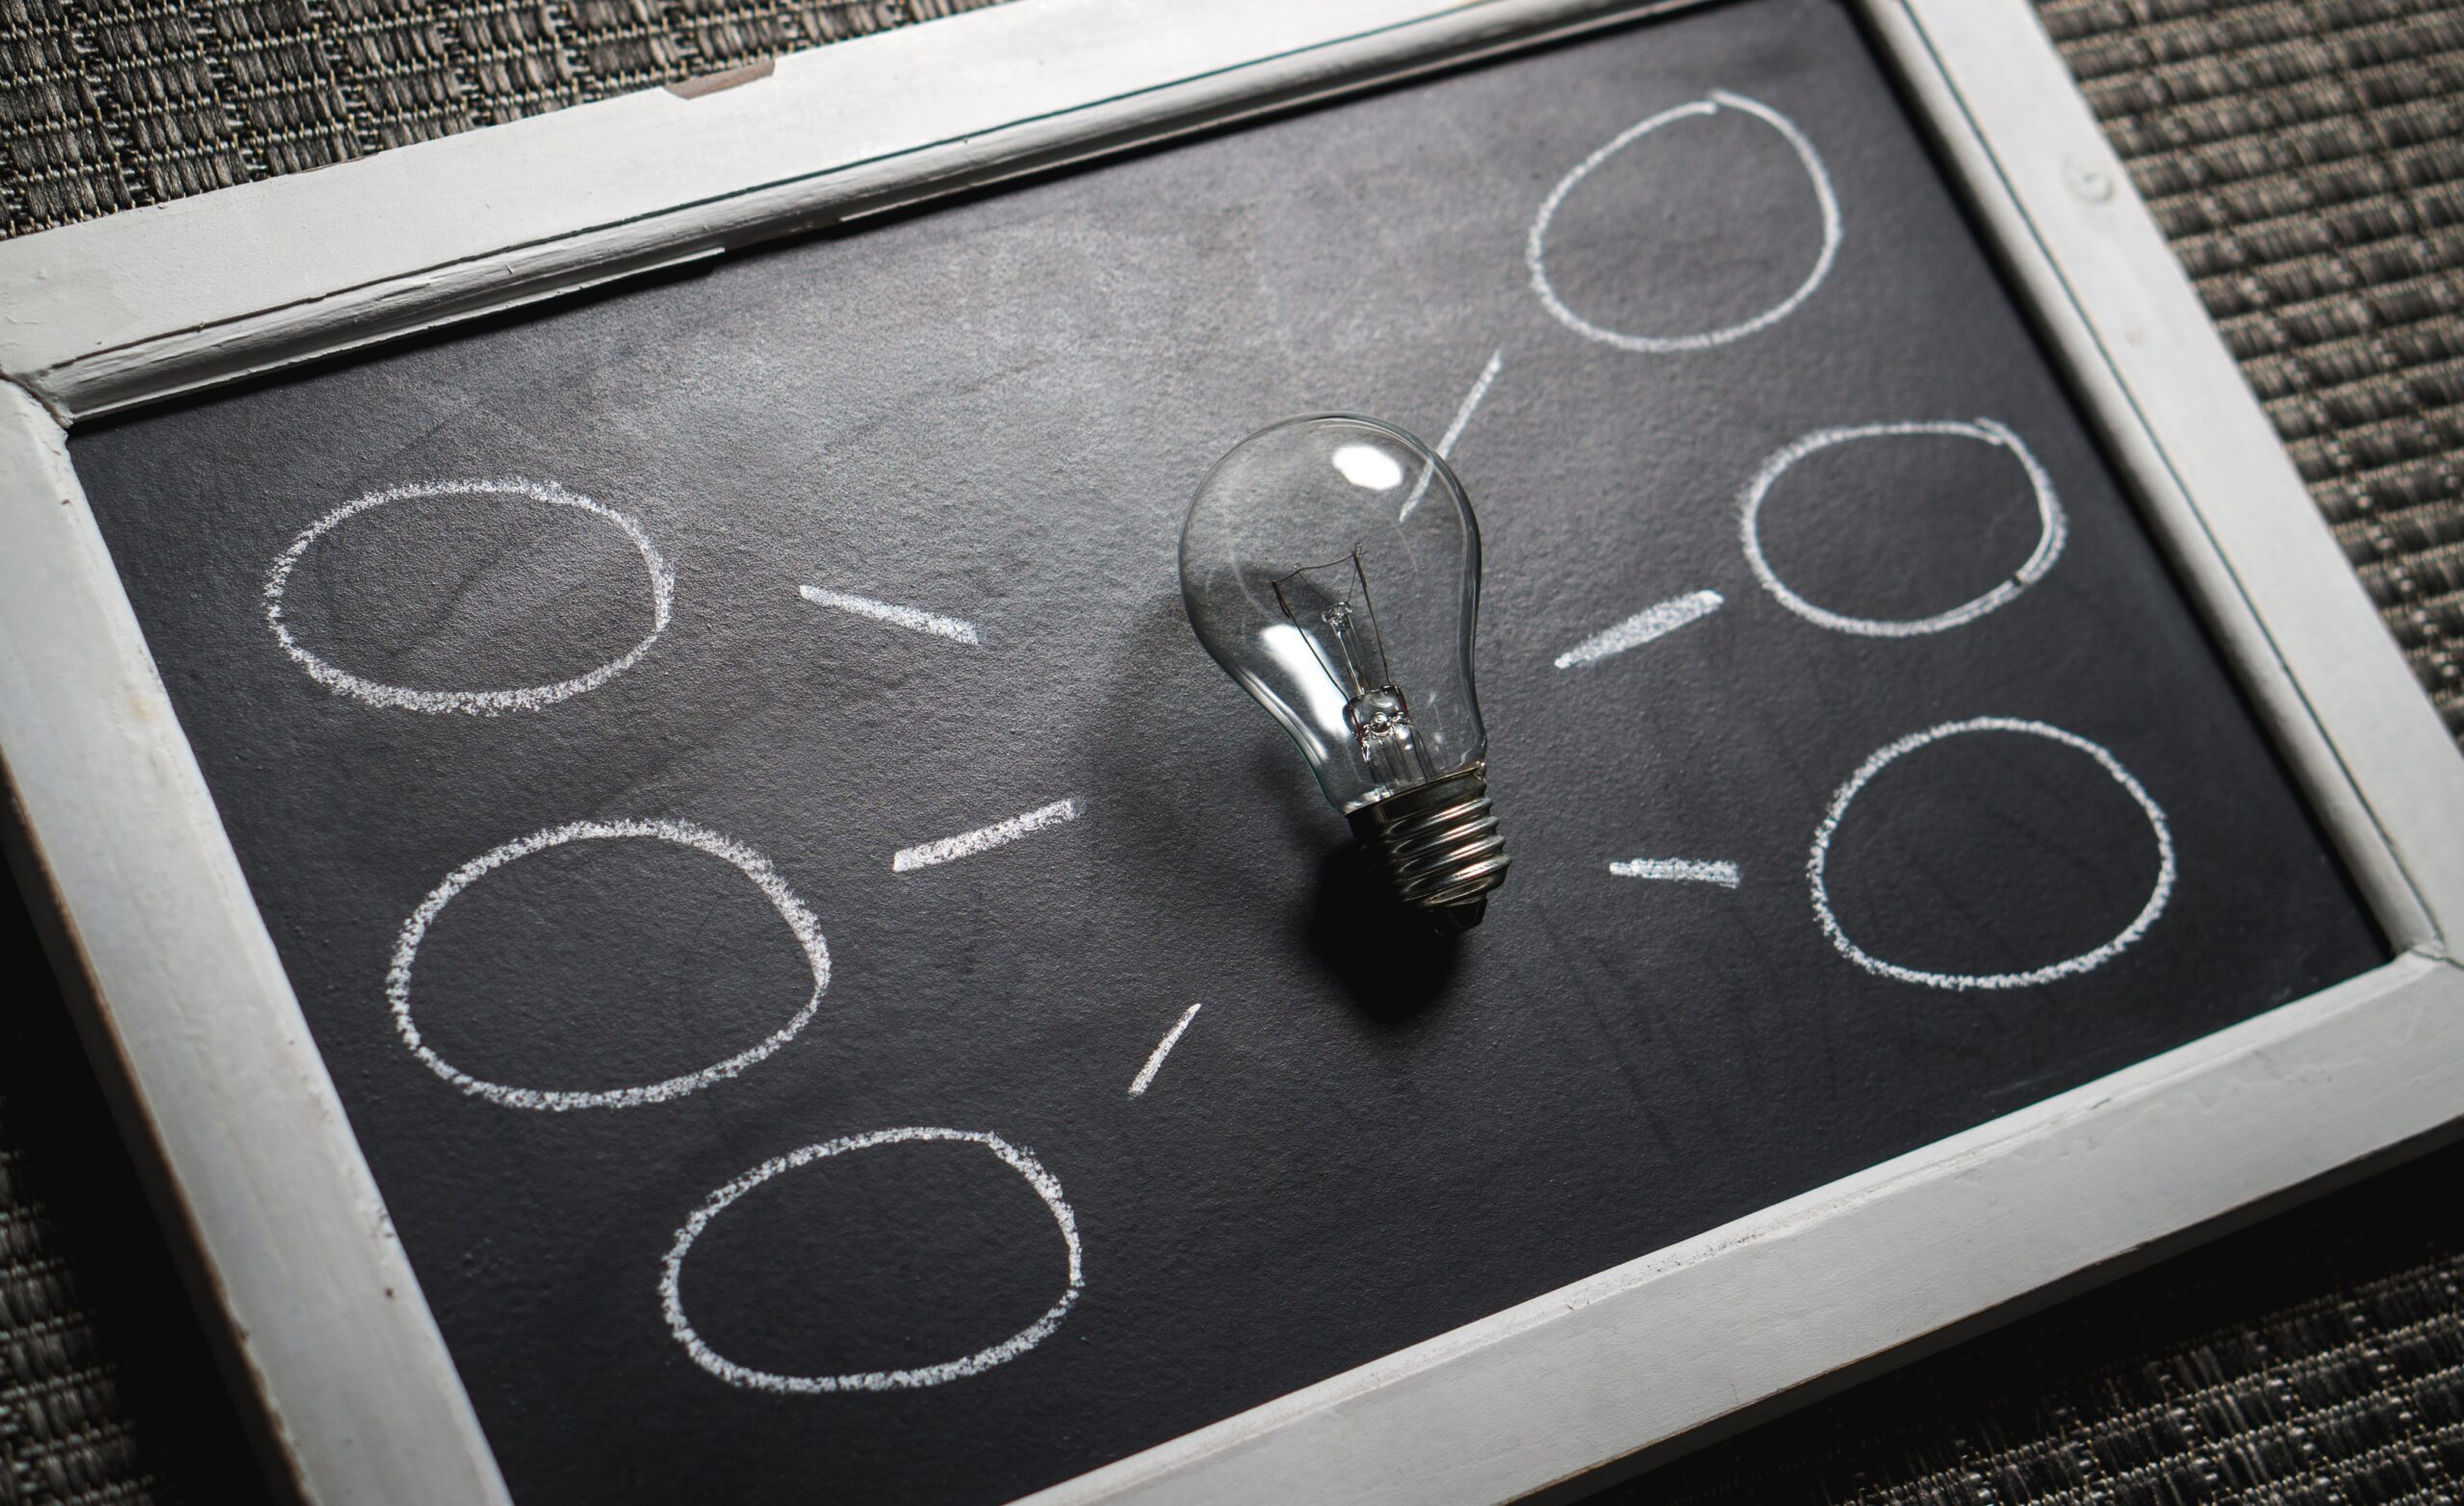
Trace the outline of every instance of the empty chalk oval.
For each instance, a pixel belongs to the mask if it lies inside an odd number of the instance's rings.
[[[1954,991],[2015,989],[2052,983],[2100,968],[2135,944],[2165,911],[2177,880],[2177,856],[2168,818],[2144,787],[2110,751],[2087,738],[2042,722],[1989,716],[1938,725],[1901,738],[1869,755],[1834,796],[1816,830],[1806,869],[1817,924],[1837,952],[1862,970],[1897,981]],[[2118,932],[2084,951],[2033,966],[1968,972],[1884,959],[1851,936],[1835,902],[1835,842],[1853,806],[1880,775],[1923,750],[1956,740],[1964,744],[2013,733],[2084,755],[2120,792],[2152,836],[2155,866],[2144,900]],[[2048,903],[2060,890],[2040,874],[2032,881],[2010,872],[2019,859],[2038,852],[2070,868],[2118,845],[2080,800],[2081,790],[2058,769],[2033,771],[2040,808],[2015,833],[2010,801],[1975,812],[1968,829],[1996,831],[1997,843],[1965,855],[1981,861],[1982,874],[1956,874],[1945,859],[1902,865],[1919,893],[1950,891],[1959,935],[1991,938],[1997,932],[2021,930],[2071,906]],[[1897,806],[1875,818],[1877,830],[1900,829],[1925,834],[1904,789]],[[2090,854],[2065,853],[2045,833],[2055,828],[2084,840]],[[2020,906],[1989,905],[1996,894],[2020,896]],[[1937,785],[1945,771],[1938,766],[1928,770]]]
[[[712,1192],[680,1229],[662,1264],[659,1285],[660,1307],[670,1331],[697,1366],[731,1385],[783,1394],[817,1394],[922,1389],[975,1375],[1024,1354],[1052,1334],[1074,1304],[1084,1287],[1082,1248],[1074,1215],[1059,1183],[1034,1156],[991,1133],[931,1127],[902,1127],[851,1136],[807,1146],[758,1164]],[[711,1225],[756,1188],[797,1169],[881,1146],[921,1142],[946,1145],[954,1152],[984,1151],[1024,1182],[1041,1203],[1060,1238],[1061,1290],[1041,1315],[1022,1328],[970,1352],[903,1367],[789,1372],[742,1364],[718,1353],[702,1336],[687,1315],[682,1295],[685,1263]],[[1048,1258],[1022,1247],[1021,1260]],[[827,1284],[826,1269],[813,1278]]]
[[[641,524],[630,516],[552,482],[501,477],[407,483],[371,492],[326,514],[301,532],[274,560],[261,591],[264,616],[280,649],[316,681],[337,693],[374,706],[421,712],[488,715],[540,709],[598,688],[641,660],[666,629],[673,616],[674,574]],[[346,669],[301,641],[289,599],[295,572],[313,548],[346,522],[389,505],[427,499],[465,497],[504,502],[526,501],[601,520],[624,538],[648,579],[650,628],[637,642],[581,673],[528,685],[472,689],[425,688],[387,682]],[[438,584],[434,593],[451,602],[461,602],[467,582],[460,586]],[[512,622],[491,624],[491,636],[500,640],[517,637]],[[397,578],[417,578],[415,574],[396,572]]]
[[[434,1073],[467,1093],[508,1108],[560,1111],[579,1109],[634,1107],[677,1098],[732,1078],[779,1050],[804,1028],[817,1011],[830,979],[830,956],[817,920],[764,856],[732,839],[687,823],[668,819],[575,822],[505,843],[456,868],[427,895],[402,926],[387,976],[386,992],[397,1034],[413,1056]],[[790,930],[810,976],[811,989],[785,1022],[750,1046],[706,1066],[643,1085],[596,1089],[554,1089],[510,1085],[482,1079],[446,1059],[426,1040],[413,1013],[413,978],[422,946],[446,906],[485,877],[526,856],[573,843],[629,839],[652,839],[698,851],[731,865],[752,882]],[[533,1008],[561,1008],[557,1001],[532,1001]]]
[[[1868,637],[1910,637],[1943,631],[1972,622],[2009,603],[2054,568],[2068,536],[2066,519],[2049,473],[2016,433],[1995,420],[1888,422],[1824,429],[1807,434],[1768,457],[1743,490],[1739,505],[1740,545],[1748,564],[1766,592],[1799,618],[1833,630]],[[2004,451],[2024,476],[2036,521],[2036,543],[2026,557],[1980,593],[1945,610],[1903,619],[1853,614],[1816,603],[1779,574],[1766,544],[1766,505],[1775,487],[1805,460],[1823,451],[1887,441],[1931,437],[1972,441]],[[1904,492],[1885,488],[1886,500],[1904,498]],[[1905,555],[1913,552],[1902,542],[1891,546]],[[1890,546],[1892,541],[1877,539],[1865,542]]]
[[[1794,313],[1829,276],[1841,240],[1841,214],[1830,175],[1809,138],[1785,115],[1759,101],[1716,89],[1707,96],[1654,115],[1619,133],[1568,172],[1545,198],[1527,236],[1526,258],[1532,291],[1553,319],[1589,340],[1637,353],[1671,353],[1710,349],[1763,330]],[[1569,203],[1587,204],[1603,184],[1578,197],[1578,190],[1615,159],[1656,138],[1675,142],[1697,124],[1727,115],[1763,126],[1778,137],[1810,187],[1814,213],[1810,246],[1786,252],[1807,269],[1777,301],[1695,331],[1643,332],[1615,326],[1637,321],[1635,311],[1613,313],[1604,307],[1614,291],[1588,277],[1582,292],[1570,292],[1564,245],[1552,270],[1552,235],[1563,238]],[[1758,199],[1698,208],[1694,222],[1656,226],[1666,243],[1657,255],[1636,255],[1627,224],[1600,237],[1603,262],[1626,272],[1660,273],[1647,288],[1664,287],[1663,300],[1699,306],[1711,289],[1734,281],[1735,269],[1775,262],[1783,253],[1767,244],[1771,221],[1784,211]],[[1734,195],[1745,191],[1733,166],[1707,157],[1686,185],[1703,196]],[[1606,202],[1599,212],[1666,219],[1661,193],[1628,191]]]

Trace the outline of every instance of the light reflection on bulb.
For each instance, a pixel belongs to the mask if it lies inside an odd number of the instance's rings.
[[[1396,458],[1382,449],[1360,444],[1340,446],[1329,458],[1338,472],[1354,484],[1372,491],[1387,491],[1400,485],[1403,474],[1402,468]]]
[[[1282,725],[1309,763],[1327,800],[1381,857],[1399,896],[1452,931],[1476,923],[1508,865],[1485,786],[1486,739],[1472,682],[1479,570],[1479,532],[1468,499],[1447,464],[1408,433],[1370,419],[1334,415],[1289,420],[1258,431],[1224,456],[1202,484],[1183,528],[1179,565],[1192,626],[1217,661]]]

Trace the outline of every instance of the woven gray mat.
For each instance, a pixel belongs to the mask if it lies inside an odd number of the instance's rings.
[[[0,1503],[144,1499],[151,1481],[136,1442],[137,1425],[117,1390],[115,1357],[100,1343],[73,1269],[57,1249],[60,1212],[37,1197],[24,1173],[25,1154],[12,1119],[0,1116]]]
[[[772,56],[979,7],[980,0],[0,0],[0,230],[12,236],[236,184],[321,166],[392,147],[706,73]]]
[[[2433,702],[2464,739],[2464,0],[2038,0],[2040,8]],[[1875,1503],[2305,1501],[2464,1503],[2464,1152],[2451,1152],[2316,1210],[2295,1214],[1656,1473],[1630,1496],[1698,1501],[1853,1498]],[[314,166],[988,3],[974,0],[0,0],[0,233],[13,235]],[[226,1406],[55,1003],[39,996],[0,1013],[0,1505],[239,1498],[250,1490]]]
[[[2464,738],[2464,5],[2443,0],[2040,0],[2040,11],[2288,446],[2324,513],[2450,727]]]
[[[2464,1501],[2464,1149],[2451,1148],[1686,1458],[1596,1500],[1709,1506],[1763,1500],[1912,1506],[2184,1506],[2228,1502],[2366,1505]]]

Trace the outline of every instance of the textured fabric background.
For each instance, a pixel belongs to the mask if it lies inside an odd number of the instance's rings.
[[[10,235],[338,162],[391,147],[733,66],[776,54],[975,8],[988,0],[0,0],[0,204]]]
[[[2464,736],[2464,4],[2431,0],[2040,0],[2040,12],[2309,481],[2313,493],[2450,727]]]
[[[2464,1501],[2464,1151],[2449,1149],[1668,1466],[1601,1501],[1702,1506],[1761,1501],[1855,1502],[1859,1506],[2179,1506],[2232,1502],[2371,1506]]]
[[[2038,0],[2040,9],[2430,697],[2464,739],[2464,0]],[[2447,1502],[2464,1506],[2464,1152],[2451,1149],[1691,1457],[1616,1493],[1620,1500],[1854,1500],[1872,1503]],[[986,4],[982,0],[0,0],[0,233],[13,235],[291,171]],[[0,946],[31,984],[0,1020],[0,1505],[244,1499],[255,1488],[200,1336],[16,909],[0,906]]]

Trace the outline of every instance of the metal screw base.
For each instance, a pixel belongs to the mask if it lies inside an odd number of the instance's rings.
[[[1442,930],[1454,933],[1478,924],[1484,913],[1487,894],[1503,883],[1509,864],[1486,785],[1484,763],[1401,791],[1352,812],[1348,818],[1357,838],[1378,855],[1399,899],[1425,915]]]

